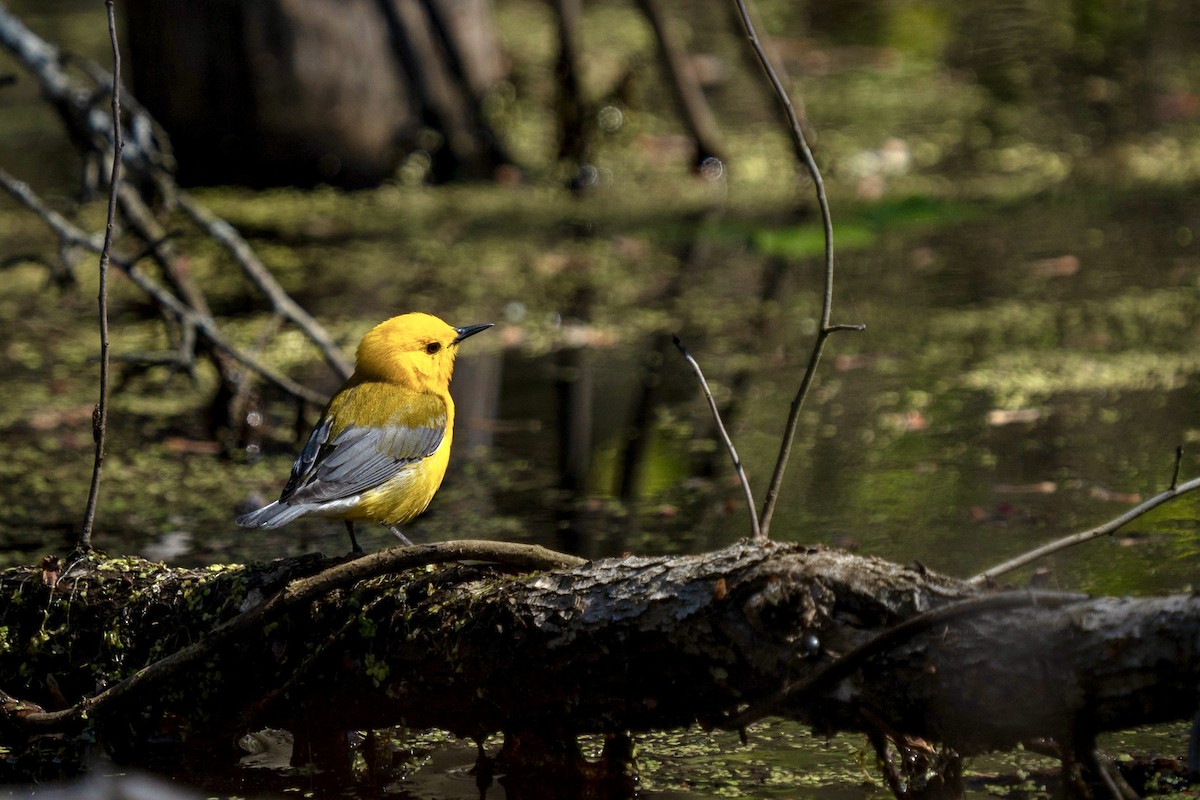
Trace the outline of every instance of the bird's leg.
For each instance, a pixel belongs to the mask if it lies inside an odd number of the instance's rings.
[[[392,533],[406,546],[413,546],[413,542],[400,530],[399,526],[387,526]]]
[[[352,520],[345,520],[346,527],[352,546],[352,554],[358,555],[363,553],[363,552],[356,539],[354,532],[354,524]]]

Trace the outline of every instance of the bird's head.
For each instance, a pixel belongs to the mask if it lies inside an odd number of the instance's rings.
[[[408,313],[387,320],[377,325],[364,336],[357,349],[356,371],[360,377],[397,383],[416,389],[444,391],[449,385],[458,344],[464,339],[490,327],[491,323],[457,328],[432,315],[423,313]]]

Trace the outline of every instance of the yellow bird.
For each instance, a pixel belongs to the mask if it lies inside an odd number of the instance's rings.
[[[355,371],[330,401],[296,461],[279,500],[236,519],[238,525],[251,528],[275,528],[309,514],[344,520],[355,552],[362,552],[354,535],[354,520],[366,519],[388,526],[405,544],[412,544],[397,527],[424,512],[443,481],[449,460],[455,411],[449,388],[458,345],[468,337],[493,326],[489,323],[456,328],[429,314],[409,313],[382,322],[367,333],[357,347]]]

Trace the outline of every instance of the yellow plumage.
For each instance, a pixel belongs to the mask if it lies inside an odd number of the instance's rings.
[[[431,314],[411,313],[389,319],[369,331],[358,345],[355,372],[330,401],[295,464],[280,500],[236,519],[240,526],[271,529],[308,514],[346,520],[354,550],[359,550],[353,531],[353,520],[367,519],[390,527],[403,541],[408,542],[395,526],[406,523],[426,509],[443,480],[449,460],[455,411],[449,388],[458,343],[491,324],[454,328]]]

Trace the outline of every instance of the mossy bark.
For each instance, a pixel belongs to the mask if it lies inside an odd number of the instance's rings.
[[[231,638],[191,669],[130,698],[90,720],[107,744],[128,755],[144,740],[168,734],[196,747],[229,751],[240,733],[264,726],[287,727],[317,749],[343,731],[395,726],[441,727],[468,738],[504,731],[514,760],[574,753],[574,735],[672,728],[691,724],[736,726],[747,708],[804,721],[820,731],[848,729],[927,737],[964,753],[1009,746],[1025,738],[1052,736],[1065,742],[1086,741],[1098,731],[1192,715],[1200,682],[1200,598],[1190,596],[1136,600],[1093,599],[1058,594],[1052,608],[1028,594],[987,594],[957,579],[837,551],[789,545],[737,545],[701,555],[610,559],[524,575],[480,563],[427,566],[363,580],[272,616],[249,634]],[[262,564],[183,571],[134,559],[104,559],[63,574],[52,589],[37,569],[10,569],[0,574],[0,691],[53,709],[84,697],[205,636],[208,630],[334,562],[312,557]],[[804,689],[803,682],[851,652],[865,653],[854,665]],[[903,632],[873,653],[861,648],[889,628]],[[0,732],[10,740],[19,733],[19,723]]]

